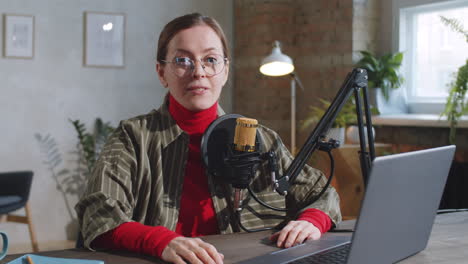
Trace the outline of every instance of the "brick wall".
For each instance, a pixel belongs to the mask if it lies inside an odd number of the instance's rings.
[[[380,19],[380,1],[376,0],[354,0],[353,11],[353,41],[354,61],[360,59],[356,57],[358,51],[363,50],[368,50],[374,53],[376,53],[378,49],[378,31]]]
[[[233,112],[258,119],[260,123],[268,126],[279,133],[287,146],[290,141],[290,77],[273,77],[263,76],[258,70],[261,60],[271,52],[273,40],[281,41],[283,52],[293,59],[297,74],[304,84],[305,92],[297,88],[297,147],[301,146],[313,128],[311,127],[303,131],[299,130],[301,120],[305,118],[311,105],[319,105],[318,97],[332,100],[353,65],[353,55],[356,50],[367,49],[375,50],[378,9],[378,0],[261,0],[236,0],[234,19],[234,73]]]

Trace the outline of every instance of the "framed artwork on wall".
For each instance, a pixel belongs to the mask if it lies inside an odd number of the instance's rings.
[[[13,58],[30,59],[34,57],[34,16],[29,15],[3,14],[3,56],[7,58]]]
[[[124,58],[125,26],[125,15],[120,13],[91,12],[87,11],[84,15],[84,66],[93,67],[124,67]]]

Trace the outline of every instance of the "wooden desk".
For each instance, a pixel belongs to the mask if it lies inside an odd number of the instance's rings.
[[[403,264],[427,264],[431,263],[446,264],[458,264],[467,263],[468,255],[468,212],[461,212],[457,213],[443,214],[437,216],[427,248],[421,252],[400,262]],[[269,232],[258,232],[260,233],[223,235],[207,236],[202,239],[213,244],[225,255],[225,263],[235,263],[239,261],[277,250],[277,248],[270,244],[267,239]],[[64,257],[86,259],[96,259],[103,260],[108,264],[125,264],[129,263],[136,264],[163,263],[163,262],[150,257],[140,256],[126,253],[106,252],[92,252],[82,249],[71,249],[67,250],[42,252],[36,254],[57,257]],[[7,256],[1,263],[3,264],[22,255],[20,254]],[[353,221],[345,221],[341,227],[346,228],[353,224]],[[341,233],[332,233],[329,235],[344,235]]]

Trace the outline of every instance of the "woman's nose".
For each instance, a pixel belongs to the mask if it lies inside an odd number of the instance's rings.
[[[201,61],[197,60],[194,61],[193,75],[194,77],[201,78],[206,77],[205,66],[203,65]]]

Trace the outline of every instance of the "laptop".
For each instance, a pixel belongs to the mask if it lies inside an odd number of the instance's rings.
[[[240,262],[244,264],[303,263],[343,263],[350,264],[383,263],[393,263],[415,254],[426,248],[451,164],[455,150],[455,146],[448,146],[386,156],[376,158],[373,162],[367,188],[365,192],[355,230],[353,235],[334,235],[324,234],[320,240],[307,242],[291,248],[279,250],[271,253]],[[339,254],[343,255],[340,260]]]

